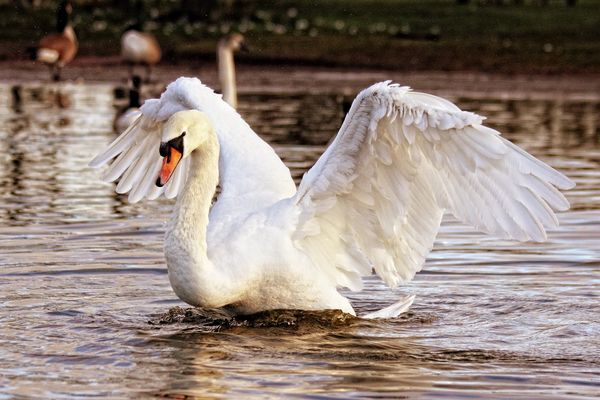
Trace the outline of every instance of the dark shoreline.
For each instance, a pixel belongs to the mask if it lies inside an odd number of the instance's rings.
[[[563,97],[580,97],[591,99],[600,98],[600,74],[592,73],[550,74],[538,74],[524,73],[514,74],[465,71],[403,71],[306,66],[302,65],[262,65],[239,63],[237,67],[237,80],[240,93],[249,93],[257,91],[289,92],[336,92],[350,95],[377,81],[390,80],[410,86],[415,90],[434,92],[441,95],[451,96],[468,94],[472,96],[494,95],[504,97],[535,97],[539,95]],[[80,57],[64,69],[64,82],[113,82],[117,85],[126,83],[127,69],[121,65],[118,57]],[[155,79],[154,86],[163,86],[180,76],[195,76],[211,87],[218,89],[217,69],[214,61],[158,65],[153,75]],[[49,74],[46,67],[32,61],[0,61],[0,81],[14,83],[49,82]]]

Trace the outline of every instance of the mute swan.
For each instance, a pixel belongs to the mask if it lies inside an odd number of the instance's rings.
[[[224,100],[234,108],[237,108],[237,95],[235,75],[234,52],[240,50],[246,51],[247,49],[243,36],[238,33],[232,33],[222,38],[218,43],[217,52],[219,79]]]
[[[133,75],[131,79],[131,86],[129,89],[129,102],[127,107],[116,119],[114,125],[115,130],[120,133],[127,129],[141,113],[139,109],[140,105],[141,78],[137,75]]]
[[[135,65],[144,65],[146,68],[146,82],[150,82],[151,77],[152,67],[160,61],[161,57],[161,49],[156,38],[152,34],[139,31],[139,24],[136,24],[122,34],[121,41],[121,57],[129,66],[129,70],[130,76],[133,76]]]
[[[336,290],[340,287],[362,290],[362,276],[370,275],[372,270],[391,288],[411,280],[422,267],[431,249],[445,211],[480,230],[503,238],[542,241],[546,238],[545,227],[553,228],[559,224],[553,210],[568,210],[569,204],[559,190],[574,187],[569,179],[500,136],[498,132],[482,125],[483,117],[462,110],[444,99],[384,81],[362,91],[355,99],[335,139],[296,188],[289,171],[271,147],[258,137],[236,111],[196,78],[180,78],[170,84],[159,99],[147,100],[141,109],[142,116],[89,164],[96,168],[116,158],[102,176],[106,182],[121,178],[115,191],[129,194],[129,201],[178,196],[165,238],[165,252],[170,283],[178,297],[193,306],[226,307],[241,315],[279,307],[310,310],[339,309],[355,315],[352,304]],[[367,317],[392,317],[407,309],[413,298],[407,298]],[[211,209],[211,203],[218,182],[223,190]]]
[[[59,81],[62,68],[74,58],[77,52],[78,46],[76,35],[72,27],[69,23],[69,16],[72,12],[72,4],[68,1],[62,1],[57,11],[57,33],[45,36],[40,41],[37,49],[36,58],[38,61],[48,65],[51,70],[52,80]]]

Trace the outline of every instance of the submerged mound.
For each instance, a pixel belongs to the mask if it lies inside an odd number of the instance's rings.
[[[345,313],[340,310],[330,310],[314,311],[281,309],[265,311],[248,315],[235,315],[223,309],[211,309],[191,308],[173,307],[165,313],[150,320],[148,324],[155,325],[188,324],[211,328],[218,330],[239,327],[262,328],[298,328],[302,327],[321,328],[348,326],[360,319],[352,315]]]

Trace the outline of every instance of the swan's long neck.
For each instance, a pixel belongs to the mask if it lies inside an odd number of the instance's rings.
[[[237,94],[235,76],[234,58],[233,51],[227,44],[226,42],[220,42],[218,46],[218,50],[217,54],[218,58],[218,62],[219,78],[223,95],[223,99],[234,108],[237,108]]]
[[[222,299],[223,293],[215,293],[217,288],[220,290],[221,272],[216,269],[208,257],[206,235],[209,218],[209,211],[218,181],[218,170],[219,146],[215,135],[211,135],[210,139],[190,154],[191,162],[189,174],[185,188],[179,196],[174,209],[173,216],[167,229],[165,243],[165,254],[167,261],[169,277],[173,289],[180,299],[192,305],[208,307],[219,307],[227,304],[227,299]]]

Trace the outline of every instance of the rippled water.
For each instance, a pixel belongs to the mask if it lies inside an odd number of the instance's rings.
[[[452,98],[462,107],[489,116],[488,123],[537,156],[566,172],[579,185],[567,194],[573,210],[560,216],[561,226],[544,244],[520,244],[488,238],[448,218],[423,271],[407,286],[392,291],[370,278],[363,293],[349,294],[358,312],[377,309],[410,292],[417,296],[411,311],[401,318],[383,321],[355,320],[331,326],[307,323],[292,327],[265,328],[233,327],[216,332],[198,324],[148,324],[175,305],[184,306],[170,290],[162,253],[162,236],[173,202],[164,200],[131,205],[113,191],[113,185],[99,182],[98,172],[85,167],[94,154],[115,137],[111,123],[115,112],[113,90],[109,85],[13,86],[0,84],[0,309],[0,398],[19,397],[63,398],[78,397],[217,397],[396,398],[400,397],[589,398],[600,394],[600,127],[600,102],[592,99]],[[241,97],[241,113],[273,144],[297,177],[311,166],[339,125],[349,99],[341,95],[269,95],[257,93]]]

